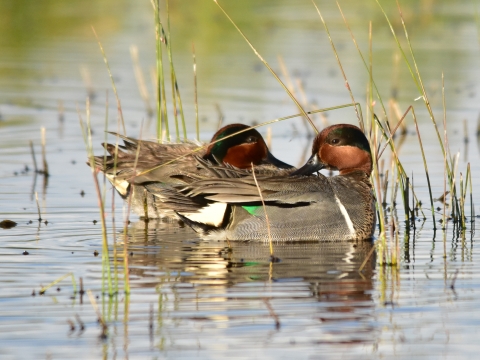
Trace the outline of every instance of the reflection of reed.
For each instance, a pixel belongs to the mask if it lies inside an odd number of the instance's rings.
[[[143,221],[133,225],[141,230],[132,235],[129,251],[133,252],[130,263],[132,275],[136,278],[132,287],[157,287],[164,303],[168,298],[171,304],[163,303],[166,309],[172,308],[180,313],[169,313],[173,317],[186,317],[194,321],[244,321],[273,321],[270,314],[275,313],[282,328],[282,321],[293,318],[299,321],[310,321],[322,333],[335,334],[328,341],[371,342],[374,329],[370,324],[374,303],[371,296],[373,289],[372,278],[376,261],[375,256],[370,257],[361,274],[358,270],[374,245],[370,242],[286,243],[274,243],[275,256],[279,258],[279,262],[271,263],[268,243],[232,242],[230,251],[226,249],[224,242],[191,240],[193,235],[190,230],[168,222],[149,222],[146,231]],[[231,311],[245,310],[247,315],[233,316],[227,315]],[[259,312],[263,315],[258,318],[249,312]],[[268,310],[265,303],[272,307]]]
[[[157,220],[151,221],[146,226],[142,220],[132,225],[131,240],[129,251],[139,255],[134,255],[132,265],[139,264],[159,267],[165,271],[188,271],[190,275],[181,280],[195,283],[198,276],[221,276],[228,280],[230,286],[240,282],[251,281],[260,281],[299,278],[309,282],[342,281],[371,281],[375,258],[370,258],[362,273],[357,271],[369,253],[373,245],[370,241],[354,242],[332,242],[274,243],[275,256],[281,260],[271,267],[269,247],[267,243],[240,242],[231,242],[231,251],[226,251],[224,242],[191,240],[194,236],[190,229],[181,226],[176,222]]]

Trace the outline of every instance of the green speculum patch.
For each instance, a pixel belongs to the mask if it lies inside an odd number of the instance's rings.
[[[255,214],[256,210],[261,206],[242,206],[242,208],[246,210],[250,214],[255,216]]]

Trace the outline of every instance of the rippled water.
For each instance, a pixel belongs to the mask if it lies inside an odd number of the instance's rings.
[[[128,135],[140,136],[153,139],[155,134],[136,84],[128,47],[137,44],[148,90],[152,91],[150,75],[154,62],[153,15],[148,1],[70,1],[68,6],[61,1],[47,0],[41,9],[28,2],[9,0],[0,3],[0,178],[0,220],[9,219],[19,223],[12,229],[0,229],[0,355],[1,359],[192,358],[403,358],[465,358],[477,355],[480,317],[479,236],[469,228],[463,236],[451,231],[433,230],[423,165],[411,116],[406,119],[408,134],[399,153],[407,172],[411,174],[427,220],[419,216],[411,232],[400,229],[400,268],[378,266],[375,255],[358,271],[374,245],[370,242],[346,243],[290,243],[273,245],[280,262],[270,263],[268,244],[234,242],[229,252],[225,242],[200,241],[190,229],[173,223],[151,221],[147,225],[132,214],[126,247],[130,268],[131,295],[124,295],[121,264],[118,296],[102,295],[102,237],[95,191],[78,122],[78,112],[85,118],[85,97],[91,95],[95,151],[101,153],[107,95],[109,129],[117,129],[117,110],[108,75],[90,26],[94,26],[105,49],[119,94]],[[191,44],[195,43],[198,68],[199,103],[203,140],[208,139],[217,127],[221,112],[225,122],[260,122],[298,112],[287,96],[212,2],[198,0],[186,2],[171,0],[171,21],[175,63],[189,128],[193,129],[194,108]],[[442,121],[442,71],[444,75],[450,147],[453,155],[460,153],[457,172],[465,173],[467,162],[471,162],[475,204],[480,203],[476,184],[480,176],[478,139],[476,135],[478,111],[478,39],[472,5],[468,1],[402,1],[401,5],[418,62],[437,121]],[[221,2],[277,72],[282,73],[276,55],[282,55],[300,99],[303,88],[308,108],[333,106],[351,102],[321,23],[311,4],[288,1],[226,1]],[[374,76],[385,103],[394,95],[402,114],[410,104],[415,106],[436,198],[443,192],[443,158],[434,132],[404,62],[394,60],[399,54],[383,16],[375,2],[341,1],[341,5],[364,54],[368,53],[368,22],[372,20]],[[334,3],[319,2],[356,99],[364,104],[368,76]],[[304,125],[299,119],[273,125],[272,151],[279,159],[299,165],[311,149]],[[122,232],[124,209],[119,196],[112,211],[112,195],[107,184],[107,220],[110,248],[116,248],[121,263],[126,238]],[[51,177],[35,175],[28,141],[32,139],[40,169],[40,129],[46,127],[47,141],[46,151]],[[326,119],[315,118],[318,124],[357,121],[353,110],[347,109],[327,113]],[[90,290],[108,326],[104,338],[94,306],[87,293],[79,294],[81,277],[84,291]],[[76,294],[70,276],[40,295],[40,288],[71,272],[76,281]],[[397,33],[403,32],[394,4],[386,8]],[[38,195],[42,221],[38,221],[35,191]]]

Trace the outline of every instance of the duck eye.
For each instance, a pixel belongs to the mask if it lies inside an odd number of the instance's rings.
[[[247,143],[252,143],[256,142],[256,138],[253,136],[249,136],[246,140]]]
[[[331,143],[333,144],[337,144],[341,141],[339,139],[335,138],[331,140]]]

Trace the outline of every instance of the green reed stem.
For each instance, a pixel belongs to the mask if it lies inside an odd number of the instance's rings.
[[[421,138],[417,120],[414,109],[412,106],[412,113],[415,125],[422,156],[424,167],[426,177],[428,186],[430,200],[431,208],[433,223],[433,229],[435,232],[436,228],[435,211],[434,203],[431,186],[427,163]]]
[[[236,29],[251,48],[255,54],[262,62],[267,68],[289,96],[298,108],[303,116],[307,119],[317,135],[319,133],[318,130],[306,111],[303,108],[294,96],[289,90],[270,66],[263,58],[252,44],[236,24],[223,8],[218,2],[218,0],[213,0],[223,13]]]
[[[373,115],[379,127],[382,132],[385,139],[388,139],[387,142],[390,146],[393,155],[395,160],[398,171],[397,175],[403,185],[403,179],[407,177],[406,173],[403,167],[398,156],[395,146],[392,139],[393,137],[393,133],[390,134],[390,137],[387,132],[376,115]],[[409,107],[399,122],[403,121],[407,113],[414,107],[410,106]],[[410,185],[410,188],[415,199],[418,203],[418,199],[413,188]],[[420,208],[421,214],[425,217],[424,211]],[[402,187],[402,197],[403,199],[404,191]],[[396,130],[398,126],[394,129]]]
[[[469,186],[470,194],[470,203],[471,209],[470,214],[471,218],[470,223],[471,221],[471,228],[472,232],[474,230],[475,216],[474,206],[473,199],[472,183],[472,179],[470,167],[470,163],[468,163],[467,166],[467,174]]]
[[[167,141],[171,140],[168,121],[167,107],[166,102],[164,78],[162,45],[162,25],[160,15],[159,4],[160,0],[151,0],[154,8],[156,39],[156,48],[157,80],[157,136],[160,142],[162,142],[163,132],[163,122],[165,122],[165,130],[167,137]]]
[[[415,69],[415,74],[410,64],[390,21],[384,9],[380,4],[379,0],[376,0],[377,3],[385,17],[388,24],[399,49],[409,70],[409,71],[416,86],[423,99],[430,117],[434,126],[439,142],[441,148],[443,153],[446,154],[446,149],[444,148],[442,139],[435,120],[431,106],[429,102],[417,64],[413,50],[403,17],[402,12],[397,0],[397,5],[407,42],[413,61]],[[453,175],[450,168],[447,162],[447,171],[450,181]]]
[[[172,103],[173,107],[174,117],[176,136],[176,141],[179,142],[179,129],[177,109],[177,105],[175,88],[176,78],[173,63],[171,47],[170,38],[170,31],[169,8],[169,0],[166,0],[167,22],[167,33],[166,35],[163,26],[161,29],[163,37],[167,50],[168,57],[169,61],[170,71],[171,87]]]
[[[46,286],[42,287],[39,292],[42,296],[48,289],[57,284],[66,278],[70,276],[72,281],[72,285],[74,294],[76,294],[76,283],[73,272],[69,272],[71,273],[68,273],[55,280]]]
[[[150,101],[149,94],[145,82],[145,78],[142,69],[140,65],[138,47],[135,45],[130,45],[130,52],[133,64],[134,72],[139,92],[145,104],[145,107],[149,118],[153,117],[153,110],[151,106]]]
[[[347,88],[353,105],[356,103],[347,78],[344,70],[335,47],[334,43],[332,39],[327,25],[318,7],[314,1],[315,0],[312,0],[312,4],[313,4],[323,24],[330,42],[331,46],[336,58],[338,64],[342,73],[345,83],[345,85]],[[365,131],[363,120],[355,107],[356,114],[359,122],[360,127],[364,133]]]
[[[179,129],[178,131],[177,109],[176,104],[178,103],[179,110],[182,122],[182,127],[184,140],[187,140],[187,134],[182,101],[179,88],[175,70],[173,63],[171,44],[170,21],[169,0],[166,1],[167,15],[167,49],[169,60],[171,72],[172,88],[172,92],[174,108],[177,136],[177,142],[179,135],[178,136]]]
[[[104,282],[107,281],[109,295],[113,294],[111,274],[109,259],[107,232],[105,218],[105,213],[104,204],[97,176],[98,170],[95,166],[95,161],[93,151],[90,117],[90,105],[88,97],[87,99],[87,128],[85,129],[79,110],[78,112],[82,133],[87,150],[87,152],[91,166],[92,174],[94,178],[94,183],[97,195],[98,205],[100,213],[102,232],[102,290],[104,293]],[[104,275],[106,271],[106,280]]]
[[[466,190],[463,185],[463,176],[461,172],[460,175],[460,222],[462,227],[462,231],[466,229],[465,216],[465,190]]]

